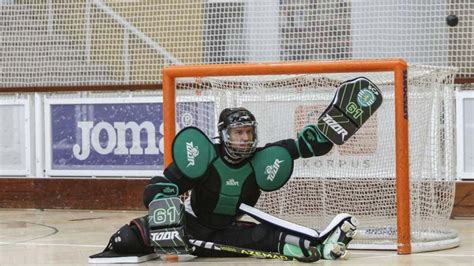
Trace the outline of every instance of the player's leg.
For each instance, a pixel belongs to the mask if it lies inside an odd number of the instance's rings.
[[[323,231],[319,232],[313,229],[286,221],[282,219],[275,217],[255,208],[242,203],[239,207],[240,210],[264,224],[270,224],[278,228],[284,232],[283,242],[295,245],[300,244],[302,240],[304,244],[302,247],[309,248],[309,246],[313,246],[317,247],[323,259],[336,259],[347,256],[347,246],[354,237],[356,235],[358,222],[356,218],[349,214],[342,213],[336,216]]]
[[[223,244],[244,247],[241,245],[252,241],[243,241],[237,238],[241,238],[241,233],[249,228],[253,228],[257,225],[254,223],[235,223],[234,225],[219,229],[212,228],[204,225],[200,222],[192,214],[186,213],[186,231],[188,235],[194,239]],[[196,247],[192,254],[201,257],[246,257],[247,255],[224,251],[219,251],[208,249],[204,247]]]
[[[257,224],[246,222],[239,222],[221,229],[212,229],[199,223],[196,218],[189,214],[187,218],[187,232],[195,239],[207,244],[211,243],[242,248],[256,252],[248,252],[244,255],[234,251],[216,250],[211,247],[197,246],[192,254],[201,257],[238,257],[254,255],[265,257],[264,252],[276,254],[281,254],[301,261],[312,262],[319,260],[320,256],[319,251],[309,245],[309,241],[291,244],[285,242],[285,232],[270,224],[265,223]]]
[[[133,220],[127,225],[122,226],[117,232],[112,235],[107,246],[103,252],[90,256],[89,263],[136,263],[141,262],[159,257],[163,255],[184,255],[188,259],[187,255],[193,250],[188,243],[188,239],[185,230],[184,208],[182,202],[178,197],[170,195],[163,195],[163,193],[156,199],[152,200],[148,206],[148,215]],[[166,189],[165,185],[161,186]]]
[[[323,243],[317,247],[320,247],[320,252],[323,258],[328,259],[336,259],[340,258],[344,259],[348,256],[347,248],[349,244],[353,239],[356,235],[358,222],[356,218],[350,215],[346,214],[338,214],[332,221],[320,234],[319,239]]]
[[[112,235],[106,248],[103,252],[90,256],[89,262],[94,263],[131,263],[144,261],[165,254],[187,254],[189,250],[186,236],[184,230],[184,209],[181,200],[177,197],[163,197],[152,201],[149,206],[149,214],[145,216],[133,220],[127,225],[122,226],[117,232]]]
[[[150,246],[147,217],[147,216],[144,217],[140,217],[133,220],[128,224],[124,225],[111,236],[105,249],[102,252],[89,256],[89,263],[138,263],[159,257],[154,252],[154,248]]]
[[[149,214],[148,217],[148,222],[150,230],[150,245],[154,247],[156,252],[160,254],[188,254],[191,252],[191,248],[188,243],[188,239],[185,224],[185,212],[183,203],[179,197],[165,197],[153,200],[148,207]]]

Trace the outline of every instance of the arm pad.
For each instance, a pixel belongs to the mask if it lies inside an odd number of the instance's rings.
[[[329,152],[333,148],[333,143],[329,142],[327,138],[323,135],[321,133],[314,125],[307,125],[299,132],[296,142],[298,149],[299,154],[302,158],[306,158],[316,156],[321,156]]]

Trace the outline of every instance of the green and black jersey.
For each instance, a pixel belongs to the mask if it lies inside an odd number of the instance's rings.
[[[254,155],[236,164],[226,161],[224,147],[220,144],[206,143],[207,139],[194,137],[199,133],[198,129],[190,128],[196,130],[192,134],[177,136],[173,147],[174,151],[174,162],[167,167],[164,172],[164,177],[155,177],[151,182],[170,182],[178,185],[179,195],[191,189],[191,196],[190,201],[192,209],[198,220],[203,224],[217,228],[232,224],[240,214],[237,209],[242,202],[253,207],[258,200],[262,191],[270,191],[277,190],[287,182],[291,175],[293,168],[293,160],[297,159],[299,155],[294,139],[288,139],[268,144],[264,147],[258,148]],[[152,200],[151,194],[145,192],[145,205]],[[199,156],[205,154],[205,160],[200,160]],[[179,151],[180,147],[184,151],[181,157]],[[191,169],[195,166],[197,170]]]

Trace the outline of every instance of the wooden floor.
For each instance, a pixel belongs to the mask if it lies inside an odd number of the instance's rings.
[[[111,234],[121,226],[134,218],[146,214],[142,212],[85,211],[0,209],[0,265],[88,265],[88,256],[100,252],[105,247]],[[320,261],[315,264],[322,265],[382,265],[386,266],[395,265],[474,265],[474,219],[450,220],[450,226],[458,230],[461,238],[461,247],[448,250],[407,255],[397,255],[395,251],[362,251],[350,250],[351,256],[347,261]],[[256,265],[293,264],[296,262],[288,262],[250,258],[223,258],[209,259],[200,258],[187,262],[174,262],[173,265]],[[140,265],[170,264],[171,263],[158,260],[141,263]]]

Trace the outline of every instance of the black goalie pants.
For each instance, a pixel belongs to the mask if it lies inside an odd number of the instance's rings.
[[[187,213],[186,214],[186,232],[189,238],[226,245],[262,251],[273,252],[278,252],[278,248],[282,231],[272,225],[266,224],[257,224],[250,222],[238,221],[233,224],[221,229],[214,229],[201,224],[195,217]],[[192,254],[201,257],[230,257],[245,256],[240,254],[223,251],[212,250],[201,248],[197,248]]]

